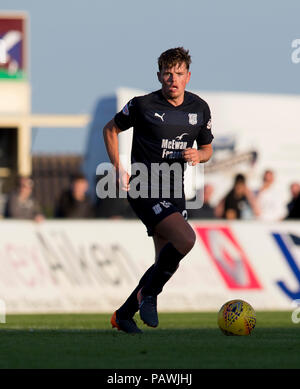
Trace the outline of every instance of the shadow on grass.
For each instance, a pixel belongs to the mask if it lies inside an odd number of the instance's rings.
[[[92,328],[88,329],[72,328],[36,328],[28,329],[8,328],[0,330],[0,368],[90,368],[103,369],[177,368],[274,368],[299,367],[300,329],[283,328],[259,328],[254,330],[250,336],[224,336],[218,328],[184,329],[157,329],[143,328],[144,334],[130,335],[114,330]]]
[[[114,329],[84,328],[64,328],[34,327],[25,329],[24,327],[20,328],[16,327],[4,328],[0,328],[0,335],[11,334],[25,335],[32,334],[40,335],[55,334],[66,334],[70,333],[83,334],[98,334],[127,336],[140,336],[147,335],[155,336],[176,335],[181,335],[185,334],[198,335],[202,337],[215,335],[219,335],[223,338],[252,338],[256,335],[275,335],[277,334],[282,336],[292,334],[297,338],[300,337],[300,326],[292,328],[290,327],[271,327],[255,328],[249,336],[227,336],[222,333],[219,328],[175,328],[156,328],[156,329],[143,326],[141,328],[143,332],[142,334],[127,334],[121,331]]]

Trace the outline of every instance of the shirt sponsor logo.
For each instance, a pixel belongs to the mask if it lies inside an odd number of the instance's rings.
[[[176,140],[180,140],[181,141],[183,137],[183,136],[188,135],[188,133],[184,133],[180,135],[175,137]]]
[[[179,141],[175,139],[171,140],[167,139],[162,139],[161,149],[162,148],[163,149],[162,154],[162,158],[173,159],[177,159],[182,157],[182,151],[172,151],[175,150],[183,150],[187,148],[187,142],[185,141]],[[183,133],[182,136],[184,135]]]
[[[211,129],[212,125],[211,120],[210,118],[209,121],[207,123],[207,129]]]
[[[185,149],[187,146],[187,142],[181,141],[176,141],[175,139],[171,140],[167,139],[162,139],[162,143],[161,146],[162,148],[175,149]]]

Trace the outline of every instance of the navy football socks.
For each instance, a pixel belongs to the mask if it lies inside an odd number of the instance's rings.
[[[122,306],[118,310],[118,316],[121,318],[126,318],[133,317],[139,308],[137,298],[138,291],[142,288],[142,294],[145,295],[157,296],[162,290],[167,281],[170,279],[177,269],[181,260],[185,255],[181,254],[169,241],[161,250],[158,258],[155,264],[152,265],[144,274],[139,282],[138,286],[134,290]]]
[[[123,305],[118,309],[118,316],[121,318],[129,318],[133,317],[136,312],[138,311],[139,307],[137,299],[137,294],[138,292],[143,286],[147,281],[155,265],[153,264],[144,274],[140,280],[138,285],[127,299]]]
[[[143,287],[142,291],[142,295],[146,296],[148,295],[153,296],[157,296],[162,290],[167,281],[169,280],[176,271],[179,265],[179,262],[183,259],[184,255],[179,252],[173,245],[173,244],[169,242],[162,249],[159,254],[158,259],[151,273],[150,277],[148,277]]]

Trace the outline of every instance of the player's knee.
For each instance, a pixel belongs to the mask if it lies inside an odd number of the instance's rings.
[[[196,236],[194,231],[192,230],[187,240],[187,246],[189,252],[194,246],[196,240]]]
[[[185,255],[189,253],[192,249],[194,245],[196,240],[196,236],[194,231],[192,229],[191,232],[186,236],[184,238],[181,242],[180,246],[181,246],[179,251],[181,251],[181,253]]]

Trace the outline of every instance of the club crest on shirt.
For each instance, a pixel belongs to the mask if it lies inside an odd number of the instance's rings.
[[[189,113],[188,115],[189,119],[189,124],[194,125],[198,124],[197,123],[197,114],[193,113]]]

